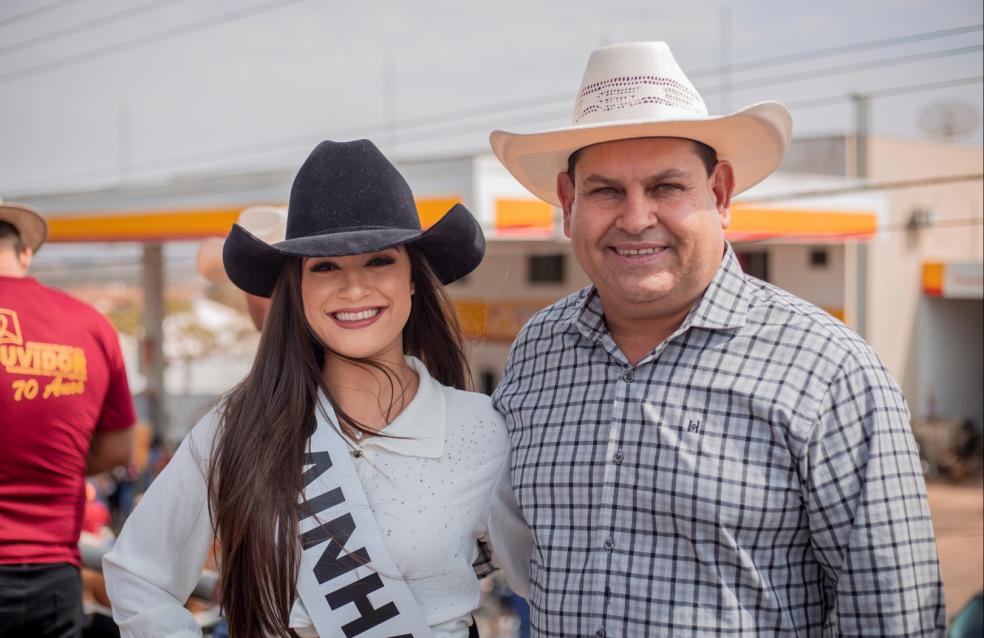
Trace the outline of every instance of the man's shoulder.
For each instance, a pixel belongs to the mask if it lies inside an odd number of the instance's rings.
[[[862,361],[878,361],[871,346],[849,326],[826,310],[768,282],[746,276],[751,301],[746,324],[759,332],[775,337],[780,345],[802,348],[805,356],[812,353],[847,363],[851,360]]]
[[[60,312],[73,312],[73,318],[88,319],[101,322],[107,321],[102,313],[88,303],[62,290],[41,284],[40,282],[34,281],[35,286],[31,292],[31,303],[38,306],[43,306],[48,310]]]

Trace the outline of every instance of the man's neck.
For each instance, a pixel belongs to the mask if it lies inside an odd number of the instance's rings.
[[[697,300],[695,299],[685,306],[664,314],[657,314],[645,316],[626,316],[616,312],[609,312],[606,308],[605,317],[606,325],[614,341],[631,365],[634,365],[673,334],[681,325]]]
[[[27,269],[23,267],[22,261],[18,254],[11,249],[7,250],[0,250],[0,276],[9,277],[25,277],[27,274]]]

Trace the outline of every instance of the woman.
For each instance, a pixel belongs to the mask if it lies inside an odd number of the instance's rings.
[[[473,271],[485,252],[479,223],[459,204],[429,231],[421,232],[411,191],[396,169],[366,140],[346,143],[322,142],[302,166],[291,189],[286,240],[270,246],[235,225],[224,247],[224,263],[231,280],[247,293],[273,298],[252,371],[190,434],[168,467],[151,486],[104,563],[114,616],[126,636],[197,635],[197,623],[181,606],[197,582],[206,553],[216,538],[221,576],[220,599],[232,636],[380,636],[467,636],[480,594],[473,568],[497,483],[504,473],[509,442],[502,422],[485,396],[462,391],[469,378],[456,319],[440,286]],[[504,480],[501,493],[512,498]]]

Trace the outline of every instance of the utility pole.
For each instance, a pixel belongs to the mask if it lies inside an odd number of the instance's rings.
[[[142,268],[144,300],[143,317],[144,334],[141,346],[141,368],[146,380],[146,387],[144,392],[150,424],[155,434],[165,435],[168,431],[168,424],[164,378],[163,323],[165,311],[164,304],[164,263],[162,243],[144,243],[143,247]]]
[[[869,104],[868,97],[862,94],[851,94],[855,109],[855,144],[854,177],[865,180],[868,176],[868,142],[870,121]],[[868,318],[868,247],[867,240],[859,240],[855,247],[856,253],[856,265],[857,276],[856,285],[856,308],[855,329],[862,338],[866,338]]]

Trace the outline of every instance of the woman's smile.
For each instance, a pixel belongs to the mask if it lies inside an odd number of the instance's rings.
[[[337,310],[327,314],[341,327],[347,329],[360,329],[371,325],[375,323],[386,309],[385,307],[366,307],[362,308],[349,308]]]

